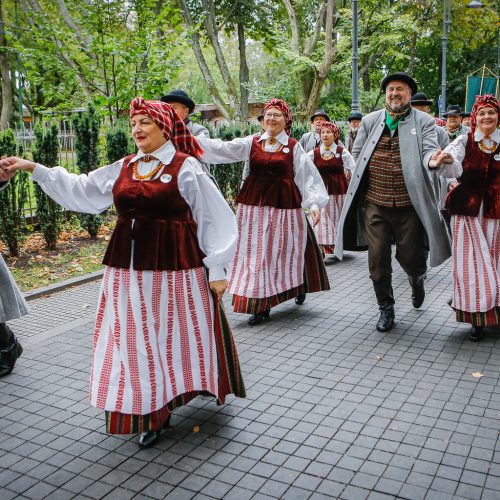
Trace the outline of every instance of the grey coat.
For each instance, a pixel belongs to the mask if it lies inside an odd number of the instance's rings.
[[[445,178],[439,175],[437,170],[433,170],[431,173],[431,177],[433,181],[435,188],[436,195],[438,202],[438,206],[440,209],[444,209],[445,200],[448,192],[448,187],[449,183],[455,180],[454,178]],[[447,132],[440,126],[436,125],[437,140],[441,150],[444,150],[449,143],[449,138]]]
[[[439,149],[434,119],[425,113],[412,108],[409,115],[398,123],[398,131],[403,173],[409,196],[426,232],[430,254],[430,267],[438,266],[451,256],[450,242],[445,223],[438,209],[436,196],[428,165],[432,154]],[[366,232],[364,226],[363,200],[367,166],[385,127],[385,110],[380,110],[369,114],[363,118],[354,144],[352,153],[356,162],[356,168],[352,176],[339,222],[337,237],[335,245],[335,255],[341,259],[345,250],[356,250],[365,249],[367,245]]]
[[[22,294],[16,284],[1,254],[0,255],[0,323],[4,323],[10,320],[18,318],[25,315],[29,312],[28,306]],[[8,184],[6,183],[0,185],[0,190],[6,188]]]
[[[310,132],[303,134],[299,141],[299,143],[307,153],[311,151],[317,147],[320,142],[319,134],[316,132]]]

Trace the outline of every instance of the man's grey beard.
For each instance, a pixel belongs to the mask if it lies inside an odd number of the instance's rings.
[[[402,111],[406,108],[407,104],[407,103],[402,104],[398,105],[392,103],[392,101],[389,101],[388,106],[390,109],[392,111],[397,113]]]

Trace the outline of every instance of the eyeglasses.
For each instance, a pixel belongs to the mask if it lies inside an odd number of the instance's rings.
[[[278,119],[284,116],[282,113],[265,113],[264,116],[265,118],[274,119]]]

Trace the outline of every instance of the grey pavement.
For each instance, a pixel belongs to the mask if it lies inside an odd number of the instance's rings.
[[[88,405],[88,388],[93,326],[99,283],[90,283],[30,302],[34,313],[10,324],[23,342],[24,350],[14,373],[0,380],[0,498],[150,498],[307,499],[332,498],[353,499],[392,499],[500,498],[500,383],[500,332],[490,331],[480,344],[467,341],[468,325],[456,323],[446,300],[451,296],[449,264],[428,272],[427,298],[420,311],[411,308],[409,286],[400,268],[395,264],[394,284],[397,303],[397,327],[385,335],[373,329],[378,313],[367,272],[366,253],[348,255],[343,263],[327,266],[333,291],[308,296],[303,306],[287,303],[274,310],[270,320],[256,327],[246,326],[247,317],[230,313],[248,393],[248,399],[228,398],[227,404],[219,407],[209,398],[199,398],[174,413],[172,428],[153,449],[139,450],[135,436],[106,436],[103,414]]]

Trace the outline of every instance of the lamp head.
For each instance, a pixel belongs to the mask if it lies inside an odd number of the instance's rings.
[[[467,8],[472,8],[472,9],[476,8],[480,8],[484,7],[484,5],[481,1],[477,0],[471,0],[471,1],[467,6]]]

